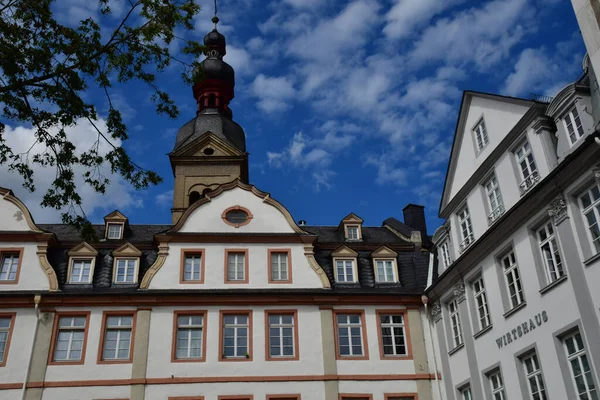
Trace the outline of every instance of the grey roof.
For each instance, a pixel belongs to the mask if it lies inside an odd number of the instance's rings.
[[[198,113],[196,117],[189,121],[181,127],[177,135],[173,152],[186,144],[196,140],[208,132],[212,133],[223,140],[229,143],[245,154],[246,148],[245,134],[241,126],[227,116],[222,114],[215,108],[209,108]]]
[[[390,230],[384,227],[366,227],[362,226],[362,241],[359,243],[374,244],[390,244],[390,243],[405,244],[409,243],[400,238]],[[319,243],[342,243],[349,242],[345,239],[343,230],[336,226],[303,226],[302,229],[318,236],[317,241]]]
[[[150,224],[148,225],[126,225],[124,233],[124,238],[121,240],[111,240],[108,242],[120,245],[126,242],[137,243],[144,242],[153,243],[155,234],[166,231],[172,227],[172,225],[158,225]],[[44,230],[55,234],[60,242],[80,242],[84,240],[77,228],[71,225],[61,224],[38,224],[37,226]],[[105,224],[100,225],[91,225],[96,235],[96,239],[100,240],[104,238],[105,230]],[[85,240],[92,244],[96,241],[93,240]]]
[[[403,235],[411,238],[411,231],[418,231],[418,229],[413,228],[403,222],[401,222],[395,218],[391,217],[384,220],[383,225],[389,225],[389,226]],[[427,235],[421,238],[424,246],[428,248],[432,246],[431,236]]]

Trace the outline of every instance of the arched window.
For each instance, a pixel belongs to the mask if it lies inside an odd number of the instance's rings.
[[[189,194],[189,204],[190,206],[200,199],[200,193],[196,192],[198,191],[194,191]]]
[[[208,107],[216,107],[216,98],[215,94],[211,93],[208,97]]]
[[[205,197],[213,191],[209,188],[205,188],[207,189],[204,189],[202,193],[202,197]]]

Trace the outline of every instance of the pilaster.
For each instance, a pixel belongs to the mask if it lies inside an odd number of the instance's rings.
[[[43,382],[45,378],[52,337],[54,317],[54,312],[41,313],[35,334],[35,338],[32,351],[32,356],[28,374],[27,382]],[[28,388],[25,393],[25,400],[41,400],[44,388]]]
[[[136,326],[134,340],[135,345],[132,363],[132,368],[131,377],[133,380],[146,378],[147,365],[149,342],[151,309],[140,309],[137,311],[136,322]],[[145,397],[145,384],[131,384],[130,400],[143,400]]]
[[[413,358],[415,369],[415,374],[430,373],[425,346],[423,328],[421,320],[421,309],[409,309],[407,313],[412,349]],[[432,381],[424,380],[417,381],[418,397],[421,400],[433,400],[432,387],[431,388]]]
[[[337,375],[337,363],[335,349],[334,327],[333,312],[332,308],[320,308],[322,338],[323,370],[324,375]],[[325,381],[325,396],[324,400],[338,400],[339,388],[339,384],[337,380],[332,381]]]

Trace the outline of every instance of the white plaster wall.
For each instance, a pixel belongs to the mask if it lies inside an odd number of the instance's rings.
[[[595,71],[600,71],[600,30],[597,22],[594,16],[591,4],[594,0],[571,0],[586,47],[588,53],[592,62]]]
[[[317,306],[305,306],[293,307],[272,305],[272,307],[245,307],[241,305],[237,307],[155,307],[151,314],[151,323],[147,377],[152,378],[178,377],[251,376],[320,375],[324,373],[321,345],[322,341],[320,322],[320,312]],[[173,330],[173,311],[178,310],[193,310],[200,309],[209,311],[205,321],[207,328],[206,362],[171,363],[171,354]],[[265,361],[265,316],[263,312],[267,309],[298,309],[299,361]],[[220,332],[219,319],[219,311],[228,309],[243,310],[252,310],[253,326],[253,361],[218,361]]]
[[[469,371],[466,349],[463,347],[462,349],[458,350],[450,356],[446,355],[446,357],[449,357],[449,364],[451,372],[452,382],[453,380],[453,386],[470,378],[470,369]],[[453,343],[449,343],[448,350],[454,347]],[[445,326],[449,329],[448,325]],[[466,321],[460,321],[465,323]],[[445,377],[441,377],[444,379]]]
[[[476,95],[472,97],[470,108],[469,108],[459,153],[454,156],[459,157],[457,162],[456,169],[450,189],[450,195],[449,202],[464,185],[472,174],[491,153],[502,140],[527,111],[529,107],[514,104],[503,101],[488,99]],[[472,130],[483,114],[488,134],[489,142],[487,146],[477,156]]]
[[[86,387],[64,388],[46,388],[43,392],[42,400],[84,400],[107,399],[128,399],[130,396],[130,386],[105,386],[103,387]]]
[[[150,289],[167,289],[180,288],[184,289],[249,288],[322,288],[323,286],[317,274],[309,264],[304,252],[303,244],[294,243],[286,244],[262,244],[236,243],[224,244],[202,243],[191,243],[189,244],[170,244],[169,249],[169,254],[164,264],[151,281]],[[180,284],[181,249],[205,249],[205,279],[204,284]],[[291,249],[292,273],[292,284],[279,283],[273,284],[268,284],[269,270],[268,249]],[[224,283],[225,275],[225,249],[248,249],[248,263],[249,283]]]
[[[19,280],[18,284],[6,284],[0,283],[0,290],[4,291],[27,290],[49,290],[49,281],[39,262],[36,252],[37,252],[37,243],[17,242],[2,242],[0,245],[0,250],[4,248],[23,248],[23,252]]]
[[[264,203],[262,198],[249,191],[240,188],[236,188],[225,192],[214,198],[208,203],[197,208],[190,216],[179,232],[231,233],[245,233],[249,232],[258,233],[294,233],[294,231],[282,213],[273,206]],[[230,207],[238,205],[246,208],[253,214],[253,218],[249,224],[237,228],[227,224],[221,219],[222,212]]]
[[[348,381],[343,381],[339,382],[339,393],[348,394],[373,394],[373,400],[384,400],[384,394],[399,393],[417,393],[417,385],[415,381],[374,381],[370,382]]]
[[[29,226],[22,211],[13,203],[8,201],[2,197],[0,197],[0,231],[30,231]]]
[[[17,390],[1,390],[0,393],[0,400],[12,400],[19,399],[21,395],[21,390],[19,389],[15,389]]]
[[[433,374],[442,373],[441,360],[439,350],[439,344],[437,334],[437,330],[434,325],[429,325],[433,322],[429,320],[428,313],[421,312],[421,321],[423,329],[425,346],[429,368],[428,372]],[[432,379],[431,385],[433,397],[434,400],[441,400],[438,388],[438,382]],[[439,385],[442,386],[443,382],[439,381]]]
[[[57,308],[57,311],[91,311],[88,332],[84,365],[48,365],[46,373],[46,380],[51,381],[111,379],[127,379],[131,378],[131,364],[98,364],[97,361],[102,329],[102,317],[103,311],[117,310],[124,311],[130,311],[135,309],[126,307],[116,308],[105,308],[94,307],[85,309],[79,308]]]
[[[16,316],[14,320],[14,326],[5,366],[0,368],[0,383],[13,383],[22,382],[25,376],[25,372],[28,364],[33,338],[36,317],[34,309],[24,309],[2,309],[1,312],[17,312]],[[5,392],[0,391],[0,395]]]

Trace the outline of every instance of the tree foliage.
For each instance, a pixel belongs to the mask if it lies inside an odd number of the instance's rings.
[[[158,113],[174,118],[178,117],[178,109],[168,93],[157,85],[157,75],[172,63],[179,63],[183,68],[182,78],[189,83],[195,65],[193,61],[202,53],[203,47],[195,41],[182,39],[177,33],[193,31],[193,18],[200,10],[194,0],[97,0],[99,12],[73,26],[61,23],[55,14],[60,11],[61,4],[52,0],[0,0],[0,105],[1,109],[0,132],[0,163],[22,176],[24,186],[31,191],[35,190],[33,165],[56,169],[55,179],[43,197],[42,206],[65,210],[62,215],[63,222],[86,226],[88,222],[82,207],[81,189],[76,186],[75,180],[78,174],[98,193],[104,193],[111,181],[99,171],[102,165],[109,165],[112,172],[122,177],[137,190],[160,183],[162,179],[159,175],[136,164],[123,147],[113,145],[114,141],[123,143],[128,138],[127,127],[120,112],[111,101],[111,88],[122,83],[133,81],[144,83],[149,89]],[[7,144],[3,134],[6,127],[3,120],[32,126],[37,142],[46,150],[39,154],[17,153]],[[88,121],[97,132],[97,140],[90,148],[78,149],[65,133],[65,129],[83,119]],[[103,131],[97,127],[97,106],[88,100],[92,96],[85,96],[89,90],[100,90],[106,98],[109,110],[105,116],[107,129]],[[186,62],[171,51],[171,42],[184,40],[182,55]],[[111,150],[102,155],[98,148],[102,142],[109,143]]]

